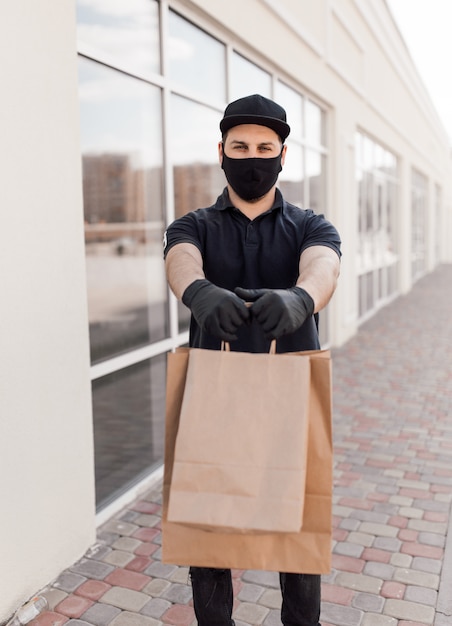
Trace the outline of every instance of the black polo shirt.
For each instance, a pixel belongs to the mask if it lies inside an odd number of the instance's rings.
[[[164,257],[177,243],[191,243],[200,250],[203,260],[203,267],[206,278],[214,284],[232,291],[237,287],[252,288],[288,288],[295,286],[299,273],[299,261],[301,253],[310,246],[323,245],[331,248],[340,256],[340,237],[334,226],[321,215],[317,215],[311,210],[303,210],[285,201],[277,188],[275,196],[275,201],[271,209],[251,220],[233,206],[226,188],[212,207],[195,210],[174,221],[168,228],[165,237]],[[319,348],[318,334],[314,318],[310,318],[294,333],[281,337],[277,342],[277,352],[287,352]],[[269,345],[258,323],[254,321],[238,330],[238,341],[231,342],[231,350],[253,352],[265,352],[269,350]],[[202,331],[192,316],[190,327],[190,346],[212,349],[219,349],[222,341]]]

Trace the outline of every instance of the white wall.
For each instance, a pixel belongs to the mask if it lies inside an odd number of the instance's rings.
[[[0,252],[1,318],[0,333],[0,488],[1,508],[0,541],[0,623],[29,597],[80,557],[95,538],[93,453],[89,369],[88,331],[85,284],[80,152],[78,142],[78,110],[75,32],[75,1],[16,0],[9,3],[0,20],[1,64],[0,168],[2,181],[0,191],[1,239]]]

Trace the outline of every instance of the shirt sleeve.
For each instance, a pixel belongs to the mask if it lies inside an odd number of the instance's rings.
[[[325,246],[333,249],[341,258],[341,240],[337,229],[321,214],[317,215],[312,210],[308,210],[306,231],[301,245],[300,254],[309,247],[314,246]]]
[[[190,243],[196,246],[202,252],[196,217],[194,212],[190,212],[174,221],[167,229],[164,234],[163,245],[163,254],[165,259],[170,249],[175,245],[181,243]]]

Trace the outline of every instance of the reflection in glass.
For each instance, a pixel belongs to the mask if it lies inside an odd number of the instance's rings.
[[[174,94],[171,98],[170,117],[172,121],[169,138],[172,161],[174,165],[175,212],[177,217],[201,207],[206,207],[212,204],[223,189],[226,181],[218,160],[218,142],[220,138],[219,122],[222,114],[207,107],[178,96]]]
[[[153,466],[162,462],[164,447],[164,428],[166,356],[161,355],[152,359],[148,360],[93,381],[93,407],[96,493],[97,508],[101,508],[148,473]]]
[[[212,205],[225,186],[226,181],[218,160],[218,142],[220,138],[219,122],[222,114],[207,107],[173,94],[170,101],[170,116],[172,121],[169,140],[173,165],[175,214],[177,218],[192,210]],[[180,333],[188,328],[189,318],[189,311],[179,302],[179,327]]]
[[[172,11],[169,11],[169,68],[170,78],[178,84],[184,86],[209,100],[213,98],[221,103],[225,100],[226,86],[226,73],[225,46],[217,40]]]
[[[289,202],[301,208],[304,206],[304,182],[303,173],[304,169],[303,164],[303,151],[302,147],[288,140],[287,142],[287,149],[285,163],[282,171],[279,176],[278,182],[278,186],[283,194],[284,198]]]
[[[312,145],[324,146],[326,141],[326,119],[325,112],[317,105],[311,101],[307,100],[305,104],[305,133],[307,142]]]
[[[290,137],[293,140],[302,140],[303,106],[303,97],[298,93],[289,87],[277,80],[275,90],[275,101],[283,107],[286,111],[287,121],[291,128]]]
[[[143,74],[160,73],[159,12],[159,6],[157,0],[129,0],[125,2],[116,2],[112,3],[104,0],[77,0],[77,33],[79,42],[87,45],[95,51],[96,57],[116,64],[132,73]]]
[[[318,213],[325,213],[326,209],[326,161],[324,156],[317,152],[310,150],[306,150],[306,173],[309,183],[309,208]]]
[[[412,275],[413,279],[418,278],[425,271],[426,261],[426,215],[428,204],[428,181],[426,176],[416,170],[412,170],[411,210],[412,218]]]
[[[163,220],[161,109],[160,92],[157,88],[90,61],[80,59],[81,138],[82,144],[84,208],[91,353],[93,363],[167,336],[167,291],[162,256]]]
[[[256,93],[271,98],[271,76],[266,72],[253,63],[249,61],[242,56],[234,52],[232,56],[231,69],[230,92],[230,101]]]

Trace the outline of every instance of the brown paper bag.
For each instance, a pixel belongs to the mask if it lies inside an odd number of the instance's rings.
[[[302,526],[306,471],[310,369],[309,357],[298,354],[259,354],[193,349],[189,353],[188,367],[175,450],[168,510],[168,521],[191,524],[208,529],[241,532],[298,532]]]
[[[329,351],[303,352],[303,356],[309,356],[311,375],[309,402],[309,425],[305,498],[302,529],[298,532],[275,532],[252,534],[215,532],[168,521],[167,513],[174,458],[174,450],[184,392],[190,348],[182,348],[168,355],[165,460],[163,492],[163,513],[162,520],[163,538],[162,561],[168,563],[206,567],[269,570],[299,573],[324,574],[330,571],[331,561],[332,447],[331,412],[331,367]]]

